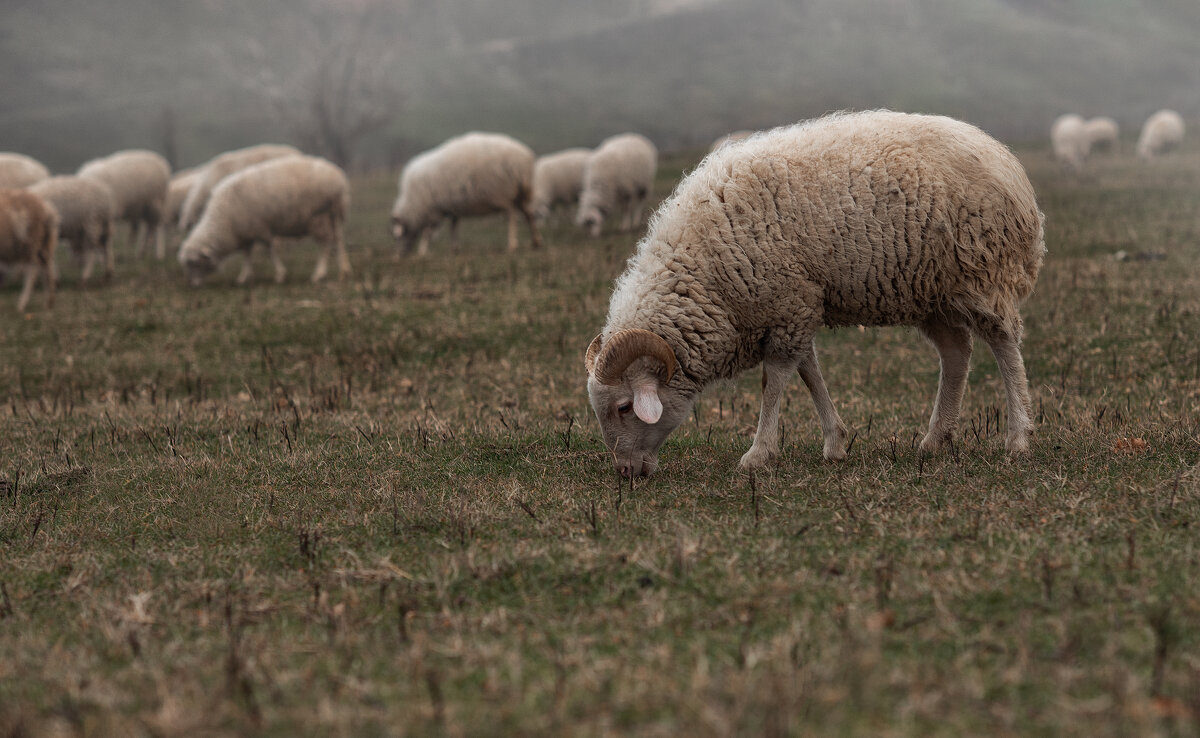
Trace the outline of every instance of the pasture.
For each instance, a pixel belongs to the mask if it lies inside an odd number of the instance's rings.
[[[175,261],[136,260],[120,243],[115,283],[82,291],[65,252],[57,307],[48,312],[36,291],[27,315],[16,314],[12,279],[0,291],[0,735],[221,735],[558,734],[1187,735],[1200,730],[1200,144],[1152,164],[1135,160],[1126,140],[1119,156],[1095,156],[1083,177],[1061,171],[1044,147],[1019,149],[1047,217],[1048,260],[1023,316],[1037,430],[1028,461],[1004,458],[1002,395],[991,354],[977,341],[958,441],[951,453],[926,458],[916,452],[937,387],[937,356],[911,328],[826,331],[817,339],[826,381],[855,440],[845,463],[824,464],[814,410],[798,377],[786,395],[781,463],[751,479],[736,468],[758,418],[758,373],[710,390],[662,451],[657,476],[618,484],[584,393],[583,349],[603,324],[611,284],[636,242],[630,233],[587,239],[564,219],[546,228],[547,249],[505,254],[503,219],[462,223],[457,249],[436,238],[428,259],[397,259],[387,232],[393,175],[356,179],[348,234],[353,280],[309,286],[315,247],[289,252],[287,284],[274,286],[265,255],[249,288],[234,287],[235,263],[189,290]],[[659,199],[698,157],[676,156],[659,168]]]

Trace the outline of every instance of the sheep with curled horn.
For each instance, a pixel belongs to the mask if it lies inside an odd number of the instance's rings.
[[[797,370],[812,396],[821,427],[826,460],[844,459],[849,435],[833,404],[818,363],[813,340],[820,327],[915,325],[937,351],[942,366],[937,396],[921,450],[934,452],[949,443],[957,426],[974,335],[988,343],[1003,378],[1008,411],[1007,450],[1014,455],[1029,452],[1030,402],[1020,343],[1023,329],[1019,306],[1033,290],[1044,256],[1043,218],[1021,163],[1001,144],[969,124],[943,117],[874,111],[830,116],[757,135],[711,153],[663,203],[614,289],[606,325],[585,352],[589,397],[617,471],[626,476],[647,475],[658,469],[658,449],[673,429],[685,420],[704,387],[763,364],[762,408],[753,444],[741,460],[742,468],[760,468],[778,455],[780,398],[788,380]]]

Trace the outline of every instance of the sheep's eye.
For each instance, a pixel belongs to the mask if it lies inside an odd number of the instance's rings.
[[[632,402],[626,402],[620,405],[619,405],[617,409],[619,414],[624,415],[628,413],[632,410],[633,404]]]

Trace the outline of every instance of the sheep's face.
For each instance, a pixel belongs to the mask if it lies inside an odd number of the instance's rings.
[[[391,220],[391,234],[396,243],[401,249],[403,253],[407,254],[411,252],[417,241],[418,235],[418,229],[397,214],[393,214]]]
[[[617,385],[604,385],[593,376],[589,377],[588,386],[589,398],[599,421],[604,441],[611,453],[616,471],[625,477],[650,475],[658,469],[657,452],[669,434],[687,418],[695,397],[664,385],[658,375],[647,366],[638,367],[628,369],[622,382]]]
[[[598,207],[592,206],[585,208],[581,208],[577,216],[576,221],[577,225],[584,229],[593,237],[598,237],[601,232],[601,228],[604,218],[604,212]]]
[[[179,260],[184,270],[185,276],[189,284],[194,287],[198,287],[208,275],[215,271],[216,264],[211,255],[194,250],[184,250],[180,252]]]

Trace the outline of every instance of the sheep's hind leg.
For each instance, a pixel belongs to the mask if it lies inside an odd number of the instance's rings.
[[[29,264],[25,267],[24,282],[21,294],[18,299],[17,306],[18,312],[23,312],[28,304],[40,268],[38,264],[35,262]]]
[[[518,231],[517,212],[514,208],[507,211],[508,224],[507,233],[507,249],[510,253],[516,251],[518,247]]]
[[[779,421],[781,397],[789,378],[796,369],[798,360],[791,358],[768,358],[763,360],[762,399],[759,422],[751,448],[744,454],[739,463],[740,468],[746,469],[760,468],[777,458],[779,449]]]
[[[283,284],[286,278],[287,271],[280,255],[280,244],[278,239],[272,239],[268,244],[268,250],[274,269],[274,280],[276,284]]]
[[[800,359],[798,367],[800,375],[811,395],[818,416],[824,439],[823,457],[831,461],[844,459],[846,455],[846,445],[848,438],[848,431],[835,409],[821,373],[814,344],[810,341]]]
[[[542,247],[542,241],[539,228],[534,215],[529,210],[523,210],[522,212],[527,223],[531,236],[531,248],[538,249]]]
[[[920,331],[935,348],[939,354],[940,370],[938,390],[927,433],[920,446],[923,452],[935,452],[952,439],[958,423],[972,350],[972,339],[969,329],[935,321],[920,326]]]
[[[1010,454],[1021,455],[1029,452],[1028,437],[1033,428],[1030,413],[1031,404],[1026,374],[1020,348],[1021,320],[1017,317],[1004,325],[989,326],[990,330],[980,330],[980,334],[988,344],[995,358],[1005,386],[1008,416],[1008,431],[1006,439],[1006,448]]]

